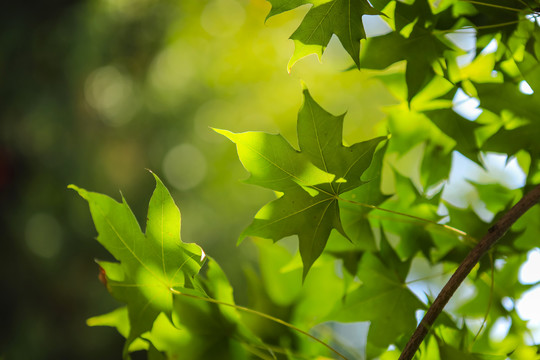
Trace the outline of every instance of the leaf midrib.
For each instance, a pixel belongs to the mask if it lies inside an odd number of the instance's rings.
[[[161,219],[160,217],[161,223],[161,253],[163,269],[163,275],[165,279],[169,282],[169,279],[167,278],[165,262],[164,247],[164,202],[162,198],[160,202],[161,204]]]
[[[321,158],[324,167],[324,171],[328,174],[330,180],[330,173],[329,173],[327,164],[323,152],[318,131],[318,127],[316,125],[314,112],[313,114],[313,108],[311,102],[307,102],[311,116],[311,118],[315,134],[317,145]],[[332,182],[333,181],[328,181],[328,182],[333,193],[336,194],[336,190],[335,192]]]
[[[164,283],[160,277],[155,274],[137,255],[126,242],[106,215],[105,211],[102,208],[98,203],[96,206],[101,213],[104,219],[107,224],[115,234],[120,241],[129,252],[141,265],[147,272],[151,275],[162,285],[168,287],[166,283]]]
[[[334,194],[328,192],[320,188],[315,185],[311,185],[309,184],[304,180],[284,169],[270,159],[260,152],[258,151],[247,143],[243,142],[242,145],[247,147],[252,151],[257,154],[272,165],[274,166],[289,176],[301,182],[306,186],[311,187],[316,190],[326,194],[330,196],[334,196]],[[298,152],[294,150],[297,154],[302,154]],[[269,181],[267,182],[271,182],[273,181]]]
[[[306,39],[306,42],[308,42],[315,33],[326,19],[334,6],[339,0],[334,0],[326,13],[322,18],[315,28],[313,30]]]
[[[324,210],[318,222],[314,232],[313,235],[313,236],[310,242],[310,255],[313,254],[313,249],[315,242],[316,236],[319,230],[322,221],[326,215],[326,213],[328,210],[328,209],[334,200],[336,200],[336,198],[331,198],[332,201],[330,201]]]
[[[255,230],[260,230],[264,228],[272,225],[276,223],[284,220],[290,217],[294,216],[303,212],[306,211],[311,208],[327,201],[330,201],[334,199],[333,197],[329,197],[312,204],[304,208],[293,213],[287,215],[281,218],[275,220],[269,223],[267,223],[256,228]],[[263,219],[258,219],[261,220],[265,220]]]
[[[357,163],[362,159],[363,159],[366,154],[374,147],[377,145],[375,144],[373,145],[372,145],[365,151],[359,156],[356,159],[349,167],[346,171],[343,176],[343,178],[347,178],[346,177],[351,170],[355,165]],[[339,192],[341,185],[341,183],[338,183],[337,190],[338,194],[341,192]]]

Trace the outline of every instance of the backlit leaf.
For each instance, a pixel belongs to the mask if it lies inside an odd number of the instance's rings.
[[[304,90],[304,103],[299,113],[297,126],[300,151],[293,149],[281,135],[270,135],[265,133],[253,132],[235,134],[224,130],[216,130],[236,143],[239,157],[245,167],[251,174],[246,182],[269,188],[284,193],[279,198],[263,207],[257,214],[252,224],[242,233],[241,238],[248,236],[257,236],[277,240],[289,235],[299,235],[300,251],[304,265],[304,278],[313,263],[323,251],[331,231],[335,229],[347,238],[341,223],[340,214],[339,195],[363,184],[361,176],[370,165],[377,146],[386,137],[379,137],[347,147],[342,144],[343,116],[333,116],[322,109],[311,97],[308,91]]]
[[[314,4],[292,36],[295,46],[295,51],[288,64],[289,71],[299,59],[311,54],[316,54],[320,58],[334,33],[359,68],[360,65],[359,55],[360,51],[360,40],[366,38],[365,32],[362,20],[362,15],[380,15],[381,13],[370,5],[367,0],[334,0],[320,1],[298,0],[287,1],[279,0],[268,0],[273,5],[268,17],[307,4]]]
[[[171,315],[173,296],[171,288],[193,288],[192,282],[204,262],[204,253],[198,245],[181,242],[180,236],[180,213],[168,191],[155,174],[156,188],[151,198],[148,210],[146,233],[142,232],[135,217],[124,199],[121,204],[107,196],[82,189],[71,185],[89,204],[92,217],[98,233],[97,240],[120,262],[99,262],[100,266],[105,270],[108,288],[114,297],[127,304],[131,327],[124,352],[126,354],[130,344],[143,333],[149,330],[160,311]]]

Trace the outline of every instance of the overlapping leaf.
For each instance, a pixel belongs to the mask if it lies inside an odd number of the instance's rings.
[[[370,328],[368,335],[368,343],[378,348],[385,348],[390,344],[394,343],[400,335],[412,333],[416,324],[415,311],[424,308],[424,304],[405,286],[405,281],[412,260],[402,262],[398,257],[387,241],[383,234],[381,241],[381,247],[380,254],[366,253],[362,258],[357,275],[362,282],[362,285],[347,295],[343,302],[337,306],[334,312],[328,315],[327,319],[346,322],[363,321],[371,321]]]
[[[149,204],[146,230],[144,234],[125,200],[119,203],[107,196],[87,191],[71,185],[89,204],[94,223],[99,234],[97,239],[119,262],[99,262],[105,274],[107,288],[115,298],[127,304],[124,309],[90,319],[88,324],[114,326],[127,338],[123,354],[140,349],[147,349],[157,356],[161,351],[167,354],[188,354],[191,359],[207,359],[210,353],[225,356],[232,346],[246,348],[250,351],[261,347],[263,343],[243,325],[234,305],[231,287],[220,267],[211,259],[207,260],[202,249],[194,243],[183,243],[180,238],[180,213],[170,194],[156,174],[156,187]],[[200,278],[199,271],[204,262],[208,262],[208,270],[205,278]],[[232,305],[218,305],[204,301],[209,295],[215,300]],[[175,339],[173,343],[167,343],[167,339],[160,333],[167,329],[168,338]],[[214,341],[207,341],[208,334],[212,334]],[[190,295],[185,298],[182,293]]]
[[[305,102],[299,113],[297,126],[300,151],[295,150],[281,135],[272,135],[258,132],[234,133],[222,130],[216,130],[236,143],[239,157],[245,167],[251,174],[246,182],[284,193],[279,198],[263,207],[257,214],[253,222],[243,233],[241,237],[256,236],[278,240],[289,235],[299,235],[300,251],[304,265],[304,278],[313,263],[323,251],[331,231],[334,228],[346,237],[340,218],[339,195],[363,184],[361,176],[370,165],[377,146],[386,137],[379,137],[347,147],[342,144],[343,115],[333,116],[320,107],[305,89]]]
[[[366,38],[362,20],[362,15],[377,15],[382,14],[370,5],[367,0],[328,0],[324,1],[304,0],[269,0],[272,6],[269,17],[306,4],[314,4],[306,15],[301,24],[291,36],[295,44],[295,51],[288,64],[289,69],[300,59],[310,54],[316,54],[320,59],[333,33],[337,36],[348,53],[358,66],[360,66],[359,56],[360,52],[360,40]]]
[[[424,88],[435,75],[433,68],[435,62],[443,56],[443,51],[451,49],[430,31],[423,29],[420,25],[416,25],[409,37],[405,37],[396,31],[388,34],[368,39],[362,55],[360,65],[365,68],[382,70],[396,62],[403,60],[407,61],[405,76],[408,90],[407,95],[407,100],[409,101]]]
[[[93,220],[99,235],[96,239],[120,262],[98,262],[106,274],[108,288],[113,296],[127,304],[131,328],[126,343],[125,354],[133,340],[146,331],[150,330],[155,319],[160,312],[171,314],[173,297],[171,288],[193,288],[192,280],[199,271],[204,261],[204,253],[200,247],[195,244],[183,243],[180,238],[180,213],[168,191],[155,174],[156,188],[151,198],[148,210],[146,233],[142,232],[136,219],[124,198],[120,204],[108,196],[87,191],[72,185],[70,187],[77,191],[89,204]]]
[[[480,161],[478,156],[479,148],[474,131],[481,126],[474,122],[469,121],[459,115],[453,111],[447,110],[434,110],[425,113],[435,125],[456,142],[455,150],[472,160],[480,164]]]
[[[373,206],[378,206],[391,196],[381,193],[381,185],[383,161],[384,156],[388,147],[388,143],[378,150],[374,155],[372,163],[368,169],[363,173],[362,178],[370,181],[365,184],[343,194],[341,197],[349,201],[340,203],[340,212],[344,230],[353,240],[356,250],[361,251],[374,251],[377,247],[376,242],[368,216],[374,209],[366,206],[359,206],[358,203],[367,204]],[[357,265],[358,257],[353,255],[350,251],[343,249],[348,254],[344,259],[346,268],[353,274],[355,274]]]

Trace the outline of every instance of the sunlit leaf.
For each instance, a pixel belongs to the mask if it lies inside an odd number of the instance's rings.
[[[349,147],[342,144],[343,116],[333,116],[322,109],[311,97],[308,91],[304,90],[305,101],[298,115],[298,138],[301,152],[293,149],[282,136],[253,132],[235,134],[224,130],[217,130],[236,143],[239,157],[245,167],[251,174],[247,182],[283,192],[282,196],[262,208],[257,214],[252,224],[242,233],[241,238],[248,236],[259,236],[276,241],[288,235],[298,235],[305,277],[313,263],[323,251],[331,231],[335,229],[347,238],[341,223],[340,214],[339,195],[363,184],[361,176],[370,165],[377,146],[386,137],[381,137],[355,144]]]
[[[100,266],[104,269],[107,277],[107,287],[114,296],[127,304],[131,328],[126,342],[125,353],[132,341],[146,331],[150,330],[155,319],[160,312],[171,313],[173,296],[170,289],[174,287],[192,287],[192,281],[204,262],[204,254],[201,248],[194,244],[183,243],[180,239],[180,213],[168,191],[156,175],[156,187],[149,204],[146,233],[142,232],[135,217],[124,199],[119,203],[107,196],[72,186],[89,204],[91,213],[98,233],[97,240],[120,262],[100,262]]]

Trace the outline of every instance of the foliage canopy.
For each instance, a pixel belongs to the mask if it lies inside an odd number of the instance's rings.
[[[275,191],[277,198],[261,208],[239,239],[250,237],[260,252],[259,272],[248,271],[253,310],[235,305],[230,284],[217,263],[205,255],[199,246],[180,241],[180,214],[169,192],[156,175],[156,188],[149,205],[146,229],[143,233],[124,199],[121,204],[107,197],[72,186],[88,202],[101,242],[118,262],[100,262],[110,293],[127,306],[88,321],[92,325],[114,326],[127,338],[124,354],[146,348],[150,358],[241,359],[254,357],[289,359],[324,357],[397,359],[417,324],[416,313],[427,310],[435,294],[412,292],[414,282],[431,283],[416,277],[420,265],[436,270],[430,277],[452,272],[477,242],[524,193],[540,184],[540,101],[540,35],[538,2],[525,0],[485,0],[401,1],[329,0],[317,1],[272,0],[268,18],[310,3],[310,8],[291,37],[295,46],[288,69],[308,54],[322,55],[334,34],[352,59],[348,72],[371,70],[401,102],[388,109],[380,136],[349,145],[343,139],[345,114],[336,116],[323,109],[304,87],[304,100],[297,119],[298,150],[279,134],[215,130],[235,143],[240,161],[250,174],[245,182]],[[533,285],[517,283],[518,272],[528,252],[538,246],[540,235],[540,205],[534,206],[477,265],[466,284],[474,294],[441,315],[416,354],[418,359],[537,359],[538,346],[529,340],[527,324],[512,304]],[[516,161],[524,175],[524,183],[513,187],[501,182],[471,183],[483,208],[457,206],[445,192],[459,155],[486,169],[492,152],[505,155],[506,162]],[[348,343],[338,330],[347,323],[369,322],[368,334]],[[366,38],[363,16],[378,16],[390,30],[384,34]],[[298,237],[299,257],[264,239],[276,242],[293,235]],[[481,113],[477,116],[457,111],[460,99],[477,99]],[[464,36],[475,45],[465,51],[454,35]],[[493,336],[501,320],[508,325],[504,338]]]

